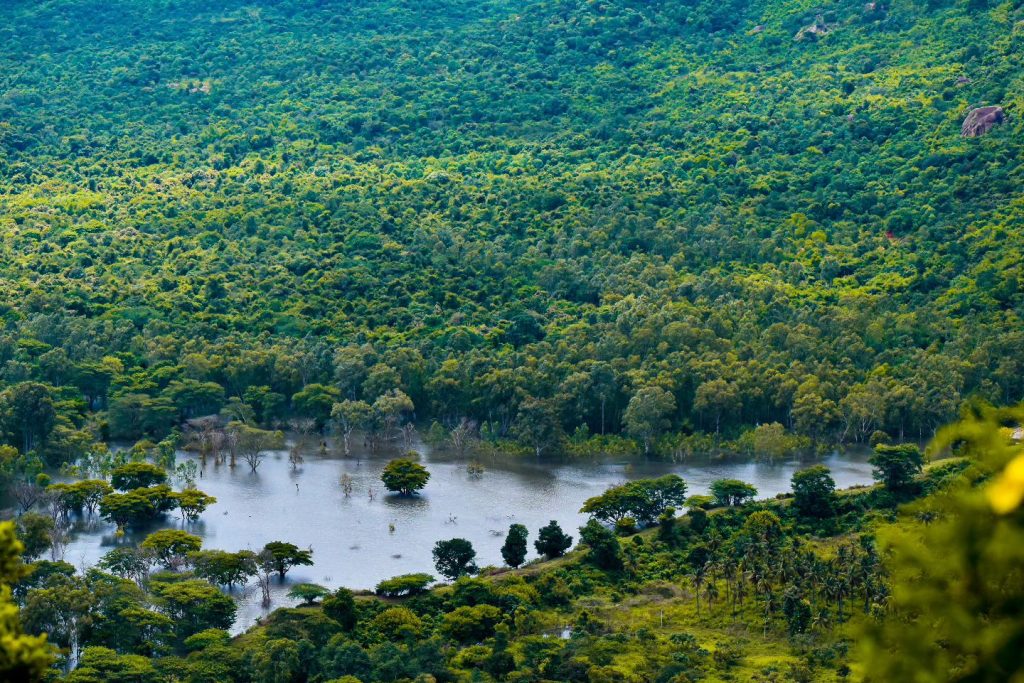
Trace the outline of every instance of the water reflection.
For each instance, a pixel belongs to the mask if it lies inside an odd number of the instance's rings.
[[[196,485],[218,499],[194,525],[170,516],[154,528],[135,530],[121,539],[114,536],[114,526],[97,519],[78,525],[64,558],[78,566],[91,566],[110,549],[124,543],[137,543],[156,527],[182,528],[203,538],[205,548],[259,550],[267,542],[280,539],[313,549],[315,565],[290,570],[285,584],[274,584],[274,607],[290,604],[285,594],[290,583],[313,582],[333,587],[372,588],[380,580],[406,572],[433,572],[431,550],[437,540],[455,537],[470,539],[477,551],[479,565],[501,564],[500,549],[509,523],[522,523],[531,530],[530,550],[538,528],[554,518],[574,537],[585,518],[577,512],[585,499],[616,483],[674,472],[686,479],[690,493],[704,493],[713,480],[733,477],[756,485],[762,498],[789,490],[790,475],[808,462],[746,462],[708,461],[673,464],[620,459],[562,463],[484,457],[482,477],[469,474],[467,461],[421,447],[421,457],[432,476],[421,496],[409,498],[387,494],[378,478],[391,454],[354,454],[348,457],[312,449],[298,468],[293,469],[284,450],[268,456],[255,474],[247,466],[207,465]],[[871,482],[865,454],[844,454],[824,458],[840,488]],[[244,629],[263,613],[257,591],[235,591],[241,602],[236,630]],[[340,481],[344,474],[352,479],[352,495],[344,495]],[[178,461],[195,457],[182,451]]]

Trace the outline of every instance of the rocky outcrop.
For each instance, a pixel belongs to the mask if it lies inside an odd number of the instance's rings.
[[[813,40],[828,34],[832,31],[834,27],[826,23],[822,15],[817,15],[815,22],[800,29],[794,37],[794,40],[798,41]]]
[[[1005,120],[1005,115],[1001,106],[987,106],[978,108],[969,112],[963,123],[961,132],[963,137],[978,137],[986,134],[996,125],[1003,123]]]

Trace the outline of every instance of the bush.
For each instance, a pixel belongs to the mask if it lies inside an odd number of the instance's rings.
[[[482,604],[482,605],[459,607],[444,615],[441,627],[443,632],[449,637],[461,643],[479,642],[493,635],[495,625],[502,619],[502,611],[491,605]]]
[[[615,522],[615,530],[618,535],[627,536],[636,533],[638,529],[636,521],[633,517],[625,517]]]

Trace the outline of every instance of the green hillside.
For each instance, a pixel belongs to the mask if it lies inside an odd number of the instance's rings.
[[[0,17],[0,384],[43,382],[54,400],[79,401],[66,415],[76,425],[127,395],[144,411],[141,426],[110,415],[114,437],[163,436],[177,417],[215,411],[231,396],[243,400],[266,425],[299,413],[325,422],[331,399],[373,400],[394,387],[411,397],[417,421],[474,419],[490,438],[510,438],[539,451],[553,450],[564,434],[619,432],[666,456],[687,451],[690,431],[738,436],[746,426],[774,422],[821,441],[862,440],[879,428],[895,438],[929,436],[970,395],[1005,403],[1024,396],[1024,334],[1021,330],[1022,10],[1018,3],[709,2],[214,1],[4,2]],[[1002,105],[1007,120],[981,137],[961,138],[960,124],[972,106]],[[172,382],[220,384],[200,400],[169,388]],[[328,396],[315,407],[292,397],[310,384]]]

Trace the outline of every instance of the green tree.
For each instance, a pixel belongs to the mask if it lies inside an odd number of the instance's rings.
[[[288,594],[289,598],[302,600],[304,605],[311,605],[317,600],[330,595],[331,593],[328,589],[316,584],[308,583],[298,583],[290,588]]]
[[[199,550],[202,544],[201,538],[183,531],[174,529],[163,529],[150,534],[141,542],[140,547],[151,552],[156,560],[168,567],[173,567],[183,562],[188,554]]]
[[[195,522],[208,506],[217,502],[216,498],[194,488],[187,488],[179,492],[175,493],[171,496],[180,510],[183,521]]]
[[[559,444],[564,436],[560,422],[557,409],[553,401],[532,397],[528,397],[521,402],[512,425],[512,434],[521,442],[530,446],[534,451],[535,456],[539,458],[543,452]]]
[[[365,430],[370,428],[373,417],[373,407],[364,401],[347,399],[339,403],[335,403],[332,407],[331,414],[332,419],[340,426],[343,437],[345,453],[350,453],[350,437],[355,430],[361,429]]]
[[[722,415],[738,410],[741,406],[740,394],[735,384],[720,378],[716,378],[702,383],[696,389],[694,400],[694,409],[702,414],[710,413],[713,419],[715,427],[715,435],[719,434]]]
[[[189,561],[193,568],[195,575],[217,585],[225,585],[231,588],[235,585],[244,585],[250,577],[255,575],[257,571],[255,552],[245,550],[234,552],[213,549],[189,553]]]
[[[325,676],[342,680],[346,677],[351,677],[361,681],[370,680],[372,673],[372,662],[364,649],[344,635],[339,634],[332,637],[324,647],[319,654],[319,663]]]
[[[406,496],[412,495],[424,488],[430,478],[430,474],[425,467],[411,459],[403,458],[390,461],[383,469],[381,476],[381,480],[387,490]]]
[[[551,520],[548,525],[541,528],[538,533],[538,538],[534,544],[538,553],[548,559],[560,557],[572,546],[572,537],[564,533],[561,528],[555,520]]]
[[[653,385],[640,388],[630,400],[623,416],[623,422],[628,433],[641,440],[646,456],[650,451],[651,441],[670,426],[670,418],[676,409],[676,402],[671,393],[658,386]]]
[[[302,550],[293,544],[279,541],[268,542],[262,550],[268,554],[274,568],[282,581],[290,568],[301,565],[311,566],[313,562],[312,557],[312,550]]]
[[[525,560],[527,553],[527,546],[528,530],[523,524],[512,524],[509,528],[506,538],[501,549],[501,554],[503,559],[508,566],[515,568],[521,565]]]
[[[923,455],[918,447],[912,444],[890,445],[880,444],[875,447],[873,455],[868,459],[873,468],[872,472],[875,479],[884,485],[886,489],[893,491],[903,491],[911,485],[916,475],[922,471],[924,461]]]
[[[141,393],[126,393],[111,400],[108,412],[108,419],[111,436],[115,438],[130,440],[138,439],[146,435],[161,437],[168,432],[178,416],[178,409],[165,397],[154,397]]]
[[[322,599],[322,607],[324,614],[338,623],[344,630],[351,630],[355,626],[358,615],[354,595],[351,591],[345,588],[338,588],[334,593]]]
[[[17,536],[23,547],[23,555],[30,560],[38,557],[51,547],[55,526],[54,519],[48,515],[26,512],[17,519]]]
[[[306,386],[292,396],[292,402],[297,413],[302,416],[311,418],[315,420],[318,428],[322,429],[330,418],[333,407],[340,397],[340,392],[335,387],[314,383]]]
[[[450,580],[454,580],[461,576],[468,575],[476,573],[477,569],[475,562],[476,553],[472,545],[468,540],[459,538],[439,541],[434,545],[433,554],[435,566],[439,573]]]
[[[383,580],[376,585],[375,592],[379,595],[390,597],[406,597],[424,592],[429,584],[434,580],[431,575],[423,573],[412,573],[398,576]]]
[[[99,683],[103,682],[146,683],[158,683],[162,680],[149,658],[134,654],[119,654],[111,648],[93,646],[84,649],[77,667],[64,679],[72,683]]]
[[[754,499],[757,494],[757,489],[751,485],[735,479],[721,479],[712,483],[709,488],[711,495],[714,497],[716,505],[721,506],[742,505]]]
[[[471,606],[460,606],[445,614],[441,623],[441,631],[450,638],[460,643],[468,643],[482,641],[494,634],[495,627],[501,620],[503,615],[501,610],[493,605],[482,604]]]
[[[228,629],[233,624],[237,607],[233,599],[223,594],[215,587],[205,581],[197,580],[186,580],[173,583],[159,584],[154,587],[153,592],[158,599],[161,610],[174,621],[176,633],[179,642],[192,635],[211,628]]]
[[[21,449],[23,453],[27,453],[46,444],[48,438],[58,421],[58,416],[51,389],[45,385],[35,382],[24,382],[13,385],[0,393],[0,436],[5,432],[10,435],[10,444]]]
[[[256,473],[266,456],[267,451],[284,448],[285,443],[284,434],[280,431],[269,431],[256,428],[240,423],[234,422],[228,425],[229,437],[234,445],[234,449],[250,467],[252,473]]]
[[[121,491],[129,491],[134,489],[143,488],[165,483],[167,479],[167,473],[162,467],[146,462],[132,462],[120,466],[114,469],[111,474],[111,487]]]
[[[140,524],[150,520],[173,507],[172,491],[165,484],[156,486],[136,489],[123,493],[112,493],[107,495],[100,501],[99,510],[102,516],[117,524],[121,528],[128,526]]]
[[[791,481],[792,488],[794,495],[793,505],[801,516],[821,519],[832,516],[835,510],[835,483],[828,468],[823,465],[816,465],[797,472],[793,474]]]
[[[291,683],[297,679],[301,670],[301,657],[298,645],[292,640],[285,638],[268,639],[252,651],[250,666],[253,675],[251,680],[255,683]]]
[[[589,550],[585,558],[601,569],[612,571],[622,569],[622,558],[621,547],[618,539],[613,532],[595,520],[590,520],[587,524],[580,528],[580,540]]]

